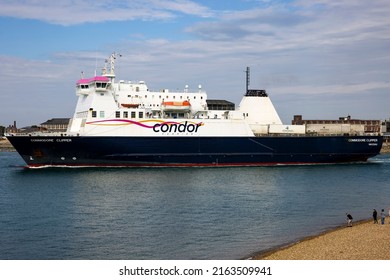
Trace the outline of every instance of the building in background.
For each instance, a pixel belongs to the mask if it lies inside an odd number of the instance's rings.
[[[45,122],[40,124],[41,129],[53,132],[66,132],[70,119],[68,118],[54,118],[49,120],[48,120]]]
[[[384,137],[384,142],[386,143],[390,143],[390,119],[388,120],[384,120],[382,123],[382,130]]]
[[[357,135],[367,133],[379,134],[382,130],[382,124],[380,120],[365,120],[353,119],[349,116],[345,117],[341,117],[337,120],[304,120],[301,115],[294,115],[294,119],[292,121],[292,125],[306,125],[306,132],[309,133],[322,135],[327,134],[331,135],[334,134],[343,134]]]
[[[14,134],[17,133],[27,134],[32,133],[39,131],[56,132],[66,132],[67,130],[70,119],[68,118],[54,118],[38,125],[34,125],[21,128],[17,128],[16,121],[11,125],[8,126],[5,130],[6,133]]]

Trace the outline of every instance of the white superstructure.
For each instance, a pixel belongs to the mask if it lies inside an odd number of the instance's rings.
[[[158,91],[150,91],[144,81],[119,80],[119,82],[115,82],[115,53],[109,59],[110,69],[104,68],[102,75],[87,79],[81,79],[77,82],[76,91],[78,98],[76,109],[67,133],[72,134],[96,136],[110,135],[121,136],[179,136],[253,136],[257,134],[266,134],[272,131],[276,133],[304,133],[304,126],[287,126],[283,125],[268,95],[263,91],[251,90],[243,98],[238,109],[224,110],[209,110],[207,103],[207,93],[199,87],[197,91],[190,91],[186,85],[182,92],[172,92],[166,89]]]

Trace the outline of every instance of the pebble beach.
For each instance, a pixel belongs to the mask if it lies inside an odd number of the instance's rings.
[[[15,151],[15,150],[11,144],[8,140],[4,138],[0,138],[0,152],[3,151]]]
[[[356,223],[351,227],[343,226],[323,233],[317,236],[309,237],[294,244],[270,251],[257,254],[253,259],[262,260],[390,260],[390,218],[387,216],[385,220],[385,224],[382,226],[379,218],[378,224],[374,224],[372,220],[366,221],[361,221]]]

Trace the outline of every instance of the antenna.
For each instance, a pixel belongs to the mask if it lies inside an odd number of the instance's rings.
[[[98,76],[97,75],[97,54],[95,54],[95,68],[94,77]]]
[[[120,54],[118,54],[114,52],[114,54],[113,52],[109,59],[110,67],[110,75],[115,76],[115,59],[117,59],[117,57],[122,57],[122,55]]]
[[[246,72],[245,70],[246,74],[246,92],[247,94],[248,90],[250,82],[250,67],[246,67]]]
[[[117,58],[118,57],[122,57],[122,55],[114,52],[111,55],[108,59],[105,60],[105,65],[103,69],[102,70],[103,75],[110,78],[113,83],[115,76],[115,61]],[[107,67],[107,63],[108,65],[108,70]]]

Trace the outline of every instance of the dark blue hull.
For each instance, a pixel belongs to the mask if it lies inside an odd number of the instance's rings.
[[[10,141],[29,167],[56,166],[254,166],[284,164],[307,164],[357,162],[364,161],[379,154],[383,140],[382,136],[305,136],[297,137],[293,136],[240,137],[84,137],[17,136],[8,136]]]

